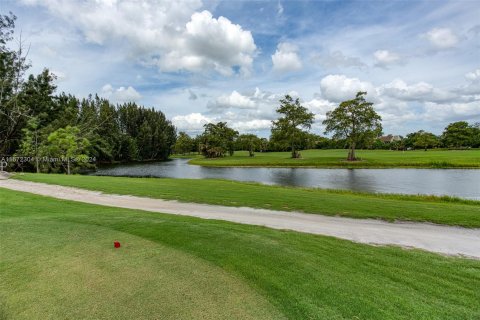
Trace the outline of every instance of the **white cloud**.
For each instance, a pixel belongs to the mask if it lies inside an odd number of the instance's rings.
[[[424,35],[428,40],[435,48],[440,49],[447,49],[453,47],[457,44],[459,40],[457,36],[451,29],[447,28],[433,28]]]
[[[374,86],[370,83],[361,81],[357,78],[349,78],[344,75],[328,75],[321,80],[320,85],[323,97],[334,102],[338,102],[354,98],[357,92],[362,91],[366,91],[368,95],[369,100],[375,99],[376,95],[376,91]]]
[[[233,122],[232,127],[240,132],[249,132],[270,129],[271,125],[272,124],[270,120],[260,119],[252,119],[254,120],[244,121]]]
[[[142,57],[145,63],[158,65],[160,69],[168,72],[183,70],[194,72],[214,70],[225,75],[230,75],[234,73],[233,69],[238,68],[242,74],[249,74],[256,49],[255,43],[250,31],[243,30],[241,26],[233,23],[225,17],[214,18],[209,11],[196,12],[202,5],[201,0],[167,1],[141,0],[109,1],[89,0],[78,2],[66,0],[23,0],[30,5],[44,6],[52,13],[80,30],[84,34],[86,41],[101,45],[112,43],[123,50],[126,46],[128,54],[135,58]]]
[[[205,116],[200,113],[190,113],[192,114],[174,116],[172,119],[172,122],[180,131],[197,132],[197,133],[203,131],[203,126],[208,123],[213,122],[213,119],[209,118]]]
[[[280,73],[296,71],[300,70],[302,67],[302,63],[297,53],[298,49],[297,47],[291,44],[287,43],[279,43],[276,52],[271,57],[273,65],[273,70]]]
[[[374,57],[376,62],[376,66],[383,67],[388,67],[388,66],[393,64],[397,64],[401,62],[401,59],[399,55],[393,52],[386,50],[378,50],[374,52]]]
[[[411,101],[434,101],[438,102],[443,101],[449,101],[457,97],[456,95],[447,91],[436,88],[432,85],[428,83],[424,82],[420,82],[410,85],[409,85],[400,79],[395,79],[395,80],[380,87],[379,90],[381,94],[395,98],[400,100]]]
[[[315,114],[315,123],[313,127],[314,128],[318,128],[322,127],[321,122],[326,119],[326,113],[334,109],[338,106],[338,104],[322,99],[314,98],[314,99],[304,102],[303,105],[313,113]]]
[[[139,92],[132,87],[131,86],[125,87],[122,86],[116,89],[110,84],[105,84],[102,88],[100,95],[116,103],[135,102],[141,99],[142,97]]]
[[[261,132],[265,133],[270,128],[272,120],[276,118],[275,110],[279,104],[279,100],[283,95],[270,92],[255,88],[255,90],[240,93],[235,90],[228,94],[219,95],[215,99],[211,100],[207,103],[208,115],[203,117],[207,118],[213,122],[226,121],[229,126],[241,132]],[[290,94],[299,95],[295,92],[290,92]],[[195,118],[199,118],[198,113]]]
[[[180,69],[191,71],[199,71],[212,68],[224,75],[231,75],[233,71],[232,67],[239,67],[242,74],[249,74],[256,48],[251,32],[243,30],[241,26],[230,22],[227,18],[221,17],[217,19],[213,18],[211,13],[206,10],[202,12],[193,14],[190,21],[186,24],[186,28],[182,38],[177,42],[177,46],[167,53],[164,58],[159,60],[159,65],[162,70],[169,71],[174,71]]]
[[[470,81],[479,81],[480,79],[480,69],[477,69],[473,71],[466,74],[465,73],[465,78]]]
[[[67,0],[22,0],[26,4],[46,7],[53,14],[76,26],[85,36],[87,41],[98,44],[104,44],[109,41],[114,40],[125,39],[138,51],[149,51],[166,43],[170,44],[175,37],[182,29],[194,11],[202,6],[201,0],[187,0],[179,2],[173,1],[133,0],[116,1],[88,0],[80,2]]]
[[[186,131],[190,133],[199,133],[203,132],[205,123],[214,123],[226,120],[229,126],[241,132],[252,132],[269,129],[271,125],[271,120],[263,119],[242,119],[243,116],[230,112],[223,114],[225,115],[214,117],[208,117],[200,113],[193,113],[185,115],[172,117],[173,124],[181,131]]]
[[[475,98],[475,94],[480,96],[480,69],[477,69],[473,71],[466,74],[465,75],[465,79],[467,80],[467,84],[463,85],[456,89],[456,93],[457,92],[464,95],[470,96],[471,100],[472,99],[480,100],[480,97],[476,97]]]
[[[442,104],[431,102],[426,102],[425,107],[424,118],[428,121],[442,121],[446,122],[459,121],[480,121],[480,101],[473,101],[472,102],[462,103],[448,103]]]
[[[332,102],[327,100],[315,98],[311,100],[304,102],[303,105],[308,108],[311,112],[316,113],[327,114],[325,113],[334,109],[334,108],[338,106],[338,104]]]
[[[211,101],[207,104],[207,108],[213,111],[223,110],[232,108],[239,109],[251,109],[256,107],[254,102],[248,97],[243,95],[236,91],[234,91],[228,95],[222,95],[217,98],[213,101]]]

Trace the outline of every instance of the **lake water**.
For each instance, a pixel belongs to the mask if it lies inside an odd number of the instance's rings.
[[[307,168],[219,168],[188,165],[188,159],[175,159],[170,161],[138,164],[129,164],[101,167],[93,174],[97,175],[118,176],[185,178],[199,179],[210,178],[257,182],[276,185],[341,189],[370,192],[412,194],[422,194],[447,195],[480,200],[480,169],[329,169]]]

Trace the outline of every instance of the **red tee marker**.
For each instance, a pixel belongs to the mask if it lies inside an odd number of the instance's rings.
[[[116,241],[114,241],[114,247],[116,248],[120,248],[121,244],[120,246],[120,242]]]

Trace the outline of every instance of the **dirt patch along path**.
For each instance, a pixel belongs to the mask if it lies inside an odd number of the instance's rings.
[[[452,255],[460,255],[480,259],[480,229],[468,229],[459,227],[435,225],[426,223],[419,223],[401,222],[393,223],[377,220],[344,218],[292,212],[287,212],[241,207],[231,207],[172,201],[124,195],[105,194],[98,192],[75,188],[9,179],[0,181],[0,187],[44,196],[93,204],[171,214],[191,216],[207,219],[214,219],[267,227],[277,229],[284,229],[307,233],[330,236],[362,243],[380,245],[394,245],[421,249],[437,253]]]

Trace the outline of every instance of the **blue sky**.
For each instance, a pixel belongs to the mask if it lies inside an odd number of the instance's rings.
[[[203,124],[212,121],[226,121],[241,132],[252,132],[266,137],[280,97],[287,93],[301,98],[303,104],[317,115],[313,132],[322,133],[325,113],[360,90],[365,90],[383,119],[384,133],[405,134],[422,128],[439,134],[448,123],[459,120],[480,121],[480,4],[474,1],[226,1],[82,0],[25,0],[15,1],[3,0],[1,13],[11,11],[18,16],[17,32],[30,47],[31,72],[37,73],[46,67],[56,74],[58,89],[81,97],[97,93],[116,102],[133,101],[162,110],[179,129],[194,134],[202,130]]]

